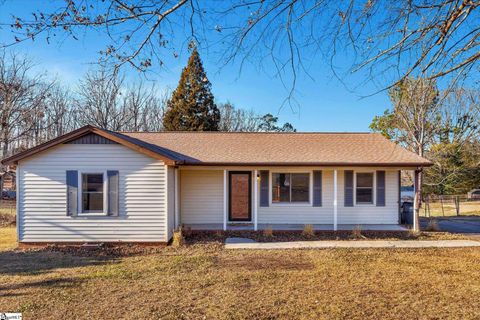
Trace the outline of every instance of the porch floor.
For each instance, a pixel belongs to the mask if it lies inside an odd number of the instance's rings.
[[[393,224],[339,224],[337,229],[340,231],[350,231],[359,226],[362,231],[408,231],[409,229],[401,225]],[[305,225],[303,224],[258,224],[258,230],[263,230],[267,227],[271,227],[272,230],[281,231],[300,231],[304,229]],[[223,224],[185,224],[184,226],[192,230],[203,231],[210,231],[223,230]],[[253,224],[227,224],[227,230],[242,231],[242,230],[251,231],[255,228]],[[333,225],[328,224],[313,224],[313,229],[316,231],[333,231]]]

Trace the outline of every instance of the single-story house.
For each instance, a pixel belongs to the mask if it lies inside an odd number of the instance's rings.
[[[360,225],[365,229],[399,230],[400,170],[419,170],[431,162],[374,133],[238,133],[216,132],[114,132],[90,126],[86,126],[3,160],[4,165],[16,166],[18,191],[17,204],[18,242],[26,244],[43,243],[122,242],[168,243],[175,229],[181,225],[197,230],[262,229],[268,226],[274,229],[294,230],[308,224],[323,230],[338,230]]]

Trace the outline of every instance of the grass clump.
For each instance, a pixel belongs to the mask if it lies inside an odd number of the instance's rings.
[[[366,237],[362,234],[362,230],[360,225],[357,225],[353,228],[352,233],[352,238],[355,239],[365,239]]]
[[[307,237],[311,237],[315,236],[315,232],[312,224],[306,224],[304,227],[303,232],[302,230],[302,235]]]
[[[438,223],[437,219],[431,219],[428,223],[426,229],[426,231],[441,231],[440,227]]]
[[[179,247],[184,245],[185,243],[185,238],[183,234],[183,228],[181,227],[176,230],[175,230],[173,234],[172,245],[174,247]]]
[[[273,231],[272,226],[268,225],[268,227],[267,225],[263,231],[263,235],[268,238],[274,237],[273,236]]]
[[[16,215],[14,214],[4,213],[0,212],[0,227],[4,227],[15,226],[16,224]]]

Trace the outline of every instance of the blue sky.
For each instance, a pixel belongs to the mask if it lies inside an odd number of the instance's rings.
[[[333,75],[327,63],[318,58],[309,65],[309,71],[314,81],[305,75],[299,76],[295,98],[299,105],[292,108],[282,104],[288,93],[278,78],[274,77],[268,62],[260,70],[258,64],[246,64],[240,74],[238,64],[232,64],[219,69],[217,56],[204,50],[199,50],[212,86],[213,92],[218,102],[229,101],[238,107],[252,109],[261,114],[270,113],[279,116],[281,121],[291,122],[298,131],[369,131],[368,127],[373,117],[382,113],[390,104],[386,93],[382,92],[370,97],[360,98],[378,91],[379,87],[372,84],[349,90]],[[56,40],[48,44],[41,37],[34,42],[29,41],[13,47],[16,52],[28,55],[37,65],[37,70],[47,72],[66,85],[73,87],[77,85],[79,80],[98,58],[98,51],[106,46],[106,36],[97,32],[90,32],[77,40],[66,39],[60,43]],[[159,89],[176,87],[181,71],[188,58],[188,52],[183,51],[178,59],[169,59],[166,69],[148,75],[148,79],[154,82]],[[38,1],[19,0],[21,1],[6,1],[0,9],[0,22],[11,21],[10,15],[13,11],[16,15],[28,14],[38,9]],[[360,72],[342,79],[352,88],[367,76]],[[12,39],[10,28],[0,29],[0,43]],[[126,67],[125,71],[129,80],[134,81],[139,79],[138,72]]]

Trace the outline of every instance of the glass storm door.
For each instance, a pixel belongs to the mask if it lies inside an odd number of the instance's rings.
[[[235,171],[229,172],[229,221],[251,221],[251,172],[247,171]]]

